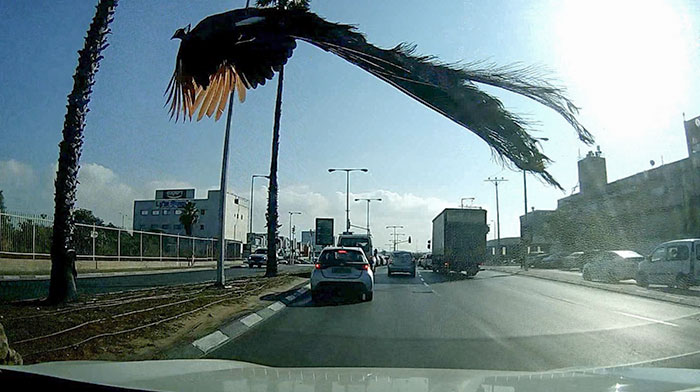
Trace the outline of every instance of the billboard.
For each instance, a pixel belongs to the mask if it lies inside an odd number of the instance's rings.
[[[195,190],[193,189],[175,189],[171,190],[156,190],[156,200],[174,200],[189,199],[193,199],[195,195],[194,196]]]
[[[334,222],[333,218],[316,218],[315,233],[315,245],[329,246],[334,244]]]

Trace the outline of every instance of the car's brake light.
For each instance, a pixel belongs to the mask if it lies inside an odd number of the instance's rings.
[[[321,269],[321,265],[320,263],[316,263],[315,265],[315,269]]]
[[[341,254],[345,254],[348,252],[344,250],[338,250],[337,253]]]
[[[365,264],[361,267],[365,270],[369,270],[369,264]]]

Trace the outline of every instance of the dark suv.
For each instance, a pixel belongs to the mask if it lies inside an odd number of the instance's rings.
[[[250,268],[256,267],[261,267],[267,264],[267,248],[258,248],[255,252],[248,257],[247,263]]]

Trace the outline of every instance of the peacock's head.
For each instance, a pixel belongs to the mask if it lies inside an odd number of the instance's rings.
[[[186,26],[188,27],[177,29],[171,38],[172,39],[179,39],[184,40],[184,39],[189,33],[191,25]]]

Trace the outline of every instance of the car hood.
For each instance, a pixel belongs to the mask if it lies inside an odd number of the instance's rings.
[[[610,368],[586,370],[568,370],[531,373],[478,370],[379,368],[277,368],[236,361],[214,360],[168,360],[163,361],[108,362],[92,361],[53,362],[24,366],[0,366],[0,376],[7,371],[20,372],[117,387],[162,391],[249,391],[272,390],[276,391],[353,390],[375,391],[394,390],[429,391],[489,391],[494,390],[517,391],[582,391],[597,390],[662,391],[683,389],[700,385],[700,370],[653,368]]]

